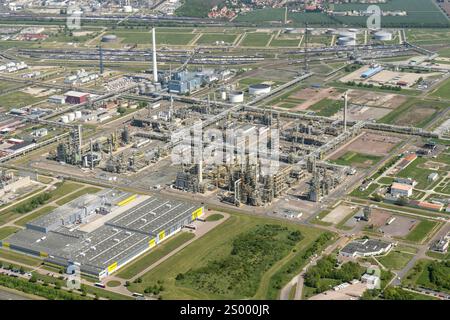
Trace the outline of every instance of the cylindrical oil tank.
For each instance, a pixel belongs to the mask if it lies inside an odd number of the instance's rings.
[[[343,37],[356,39],[356,33],[347,31],[342,31],[340,32],[339,33],[339,37]]]
[[[117,40],[117,36],[112,34],[108,34],[110,35],[105,35],[101,38],[101,42],[109,43],[111,42],[115,42]]]
[[[249,86],[249,94],[252,95],[257,95],[266,94],[270,92],[271,90],[271,86],[266,84],[254,84]]]
[[[229,101],[232,103],[240,103],[244,101],[244,95],[243,91],[231,91],[229,94]]]
[[[344,46],[356,45],[356,42],[354,38],[346,37],[339,37],[336,44]]]
[[[75,119],[80,119],[82,116],[82,112],[77,110],[76,112],[75,110]]]
[[[226,91],[222,91],[221,94],[221,98],[222,100],[226,100],[227,99],[227,95]]]
[[[388,41],[392,40],[392,34],[388,32],[384,31],[379,31],[374,34],[374,39],[380,41]]]
[[[75,113],[71,113],[67,114],[69,122],[76,120],[75,119]]]
[[[69,119],[67,115],[63,115],[62,117],[61,115],[61,122],[66,123],[70,122],[69,121]]]

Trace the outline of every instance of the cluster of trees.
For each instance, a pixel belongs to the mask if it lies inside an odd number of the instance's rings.
[[[28,281],[24,279],[19,278],[15,278],[8,276],[4,275],[0,275],[0,285],[6,287],[18,290],[27,293],[36,295],[41,296],[50,300],[83,300],[88,299],[78,294],[62,290],[58,287],[54,287],[44,286],[40,284],[35,281]]]
[[[32,198],[26,202],[18,206],[14,209],[14,211],[21,214],[30,212],[31,211],[46,203],[51,197],[51,194],[47,192],[40,194]]]
[[[349,282],[354,279],[359,279],[366,270],[357,263],[353,262],[347,262],[338,267],[337,259],[333,256],[329,255],[318,261],[316,265],[310,268],[305,275],[305,285],[316,289],[316,294],[330,289],[328,279],[333,279],[340,283]]]
[[[176,280],[179,284],[195,288],[195,289],[215,294],[246,297],[252,297],[255,293],[259,285],[261,277],[276,262],[288,254],[301,239],[303,239],[303,235],[298,230],[290,230],[283,226],[275,224],[265,224],[257,226],[245,233],[238,236],[233,240],[230,254],[224,258],[210,261],[203,267],[183,273],[177,275]]]
[[[373,88],[375,87],[374,84],[370,83],[366,84],[361,82],[357,83],[354,81],[350,81],[346,82],[346,85],[351,86],[356,86],[362,88]],[[378,88],[385,90],[397,91],[401,91],[403,87],[399,86],[382,85]]]
[[[440,290],[444,289],[446,290],[450,290],[450,278],[449,274],[450,268],[450,262],[449,260],[445,260],[440,262],[436,261],[429,264],[428,269],[429,275],[429,279],[432,284],[436,285],[437,289]]]
[[[294,275],[299,273],[302,267],[311,256],[316,253],[320,251],[325,245],[329,241],[333,238],[333,234],[329,232],[324,232],[303,252],[298,252],[294,258],[292,259],[275,274],[272,277],[270,281],[270,289],[268,295],[268,299],[276,299],[278,291],[290,280],[291,280]]]
[[[153,284],[145,288],[144,293],[149,294],[157,295],[164,291],[163,281],[159,280],[158,280],[156,284]]]

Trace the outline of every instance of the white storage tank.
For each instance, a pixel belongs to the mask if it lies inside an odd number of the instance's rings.
[[[70,113],[67,115],[70,122],[75,120],[75,113]]]
[[[249,94],[252,95],[257,95],[266,94],[270,92],[271,90],[271,86],[266,84],[254,84],[249,86]]]
[[[356,39],[356,33],[354,32],[345,31],[341,31],[340,33],[339,31],[339,37],[349,38]]]
[[[227,95],[226,91],[222,91],[221,94],[221,98],[222,100],[226,100],[227,99]]]
[[[61,122],[66,123],[70,122],[69,121],[69,119],[67,115],[63,115],[62,117],[61,115]]]
[[[337,41],[337,44],[343,46],[347,46],[356,45],[356,40],[354,38],[348,37],[339,37]]]
[[[380,41],[391,41],[392,39],[392,33],[391,33],[384,31],[379,31],[374,34],[374,39]]]
[[[75,111],[75,119],[80,119],[82,116],[82,112],[80,111]]]
[[[231,91],[229,94],[229,101],[232,103],[240,103],[244,101],[244,95],[243,91]]]

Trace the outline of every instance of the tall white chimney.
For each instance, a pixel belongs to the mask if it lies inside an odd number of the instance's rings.
[[[348,131],[347,130],[347,113],[348,103],[348,99],[347,90],[344,94],[344,105],[343,116],[343,120],[344,132]]]
[[[155,83],[158,82],[157,64],[156,57],[156,45],[155,32],[155,28],[153,28],[152,31],[152,45],[153,63],[153,80]]]

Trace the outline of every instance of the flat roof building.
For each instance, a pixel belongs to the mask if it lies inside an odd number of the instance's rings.
[[[177,232],[184,226],[189,224],[203,214],[203,208],[193,203],[169,199],[157,196],[139,196],[115,190],[107,189],[94,194],[88,194],[72,201],[42,217],[33,220],[26,225],[26,229],[20,231],[1,241],[3,247],[42,257],[47,261],[66,267],[72,264],[80,265],[81,272],[102,278],[114,272],[129,262]]]
[[[375,239],[358,239],[360,240],[355,240],[346,245],[340,252],[341,255],[347,257],[363,257],[383,254],[388,252],[392,247],[392,243],[385,242]]]
[[[408,184],[404,184],[396,182],[394,182],[391,186],[391,195],[394,197],[408,197],[412,196],[413,188],[414,188],[412,185]]]

